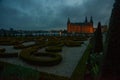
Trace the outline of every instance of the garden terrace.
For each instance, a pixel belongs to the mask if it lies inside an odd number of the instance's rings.
[[[46,77],[46,79],[48,79],[48,75],[46,75],[48,72],[51,75],[57,75],[63,77],[71,78],[72,74],[73,76],[73,71],[74,71],[78,63],[78,62],[81,58],[85,51],[89,41],[85,41],[82,43],[81,44],[81,39],[79,40],[76,36],[77,40],[73,40],[72,37],[50,37],[46,36],[44,37],[37,37],[31,38],[28,40],[25,37],[21,39],[19,38],[13,38],[9,41],[13,41],[15,39],[16,39],[15,41],[20,41],[19,45],[20,44],[24,41],[30,41],[32,40],[36,41],[36,44],[34,46],[30,46],[26,48],[21,49],[21,51],[19,55],[19,57],[7,58],[0,58],[0,61],[5,62],[6,62],[22,66],[24,67],[33,69],[39,71],[41,73],[46,73],[44,74]],[[61,49],[60,52],[53,51],[57,49],[55,49],[51,52],[52,51],[46,51],[45,49],[47,48],[48,48],[51,50],[50,48],[53,47],[51,48],[56,48],[56,46],[60,48]],[[65,45],[69,43],[69,44],[71,43],[72,45],[71,47],[69,47]],[[44,51],[45,52],[39,52],[37,51],[41,49],[44,49]],[[73,47],[72,47],[73,45],[75,46]],[[50,79],[53,80],[55,79]],[[49,40],[47,39],[49,38]],[[59,78],[58,80],[60,80]]]

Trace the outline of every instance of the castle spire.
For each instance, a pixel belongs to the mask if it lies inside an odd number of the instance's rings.
[[[70,20],[68,16],[68,19],[67,24],[70,24]]]
[[[87,16],[85,18],[85,23],[88,23]]]
[[[93,20],[91,15],[90,19],[90,23],[92,23],[93,25]]]

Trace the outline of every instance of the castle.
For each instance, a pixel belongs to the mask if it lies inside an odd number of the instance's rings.
[[[83,21],[83,23],[72,23],[68,17],[67,28],[67,32],[70,33],[93,33],[94,31],[93,24],[93,20],[91,16],[89,23],[86,16],[84,23]]]

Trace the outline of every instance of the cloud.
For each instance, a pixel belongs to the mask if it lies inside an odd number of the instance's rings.
[[[93,17],[95,23],[95,27],[98,21],[100,21],[104,24],[107,24],[109,22],[109,18],[111,13],[113,2],[113,0],[103,0],[105,1],[101,0],[89,0],[85,1],[82,5],[74,6],[64,6],[61,11],[62,16],[66,16],[64,17],[69,16],[70,17],[72,21],[81,21],[79,20],[84,21],[85,16],[89,16],[87,17],[90,18],[90,16],[94,16]]]
[[[45,30],[50,29],[65,29],[66,27],[67,18],[70,17],[70,19],[74,22],[80,22],[84,21],[85,16],[89,16],[87,17],[93,16],[95,24],[96,25],[98,21],[100,21],[104,24],[108,23],[111,12],[112,7],[114,0],[0,0],[0,27],[3,28],[8,28],[12,27],[16,29],[27,29],[36,30],[41,29]]]

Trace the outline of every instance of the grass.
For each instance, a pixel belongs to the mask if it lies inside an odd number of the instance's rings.
[[[78,63],[78,64],[75,69],[71,77],[71,80],[84,80],[84,75],[86,71],[86,66],[87,68],[86,63],[87,62],[90,51],[91,46],[89,44],[88,46],[84,53],[82,57]]]
[[[28,68],[23,67],[18,65],[11,64],[6,62],[1,62],[0,60],[0,67],[2,65],[4,68],[1,70],[0,71],[1,72],[0,76],[0,80],[69,80],[67,77],[59,76],[47,73],[41,72]]]
[[[19,79],[24,80],[38,80],[39,76],[39,72],[36,71],[31,69],[22,67],[18,65],[14,65],[6,62],[0,62],[1,65],[3,65],[3,68],[2,72],[0,76],[0,80],[15,80]]]

